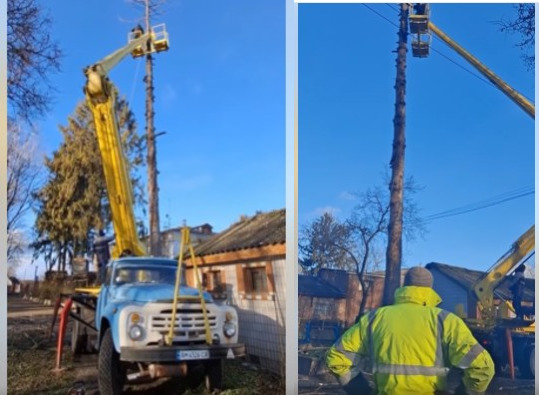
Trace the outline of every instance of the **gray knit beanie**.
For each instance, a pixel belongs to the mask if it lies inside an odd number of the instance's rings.
[[[414,267],[408,270],[405,276],[404,281],[404,286],[417,286],[428,287],[432,288],[433,282],[433,277],[429,270],[418,266],[419,267]]]

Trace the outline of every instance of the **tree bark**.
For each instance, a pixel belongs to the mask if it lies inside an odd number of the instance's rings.
[[[150,40],[147,45],[148,53],[146,56],[146,74],[145,78],[146,86],[146,124],[147,146],[148,185],[150,232],[150,255],[155,256],[160,256],[160,238],[159,215],[158,190],[157,175],[156,146],[154,124],[154,116],[153,103],[154,99],[153,90],[153,58],[150,52]],[[150,31],[151,27],[150,22],[150,7],[149,0],[147,0],[145,17],[146,21],[146,32]]]
[[[393,150],[390,165],[392,172],[389,188],[390,192],[390,207],[388,231],[388,242],[386,254],[386,271],[384,285],[383,305],[393,304],[395,291],[400,285],[400,280],[402,253],[403,200],[403,191],[405,148],[405,112],[406,64],[408,23],[408,5],[403,3],[401,5],[396,66],[397,70],[395,87],[396,93],[394,124],[394,131]]]

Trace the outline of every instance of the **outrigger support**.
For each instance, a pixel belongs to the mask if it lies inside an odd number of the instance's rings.
[[[94,322],[85,320],[80,316],[83,314],[77,314],[71,311],[74,304],[84,309],[95,311],[96,307],[96,294],[74,293],[76,294],[60,294],[56,300],[50,330],[49,337],[52,337],[57,317],[60,313],[59,331],[57,336],[56,359],[56,363],[54,371],[62,371],[61,362],[67,324],[69,317],[70,317],[92,330],[98,332]]]

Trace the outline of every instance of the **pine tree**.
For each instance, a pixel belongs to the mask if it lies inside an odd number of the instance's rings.
[[[49,157],[45,158],[45,164],[48,171],[48,180],[36,194],[38,209],[35,226],[38,239],[34,244],[36,255],[44,253],[49,269],[58,261],[58,270],[64,270],[73,257],[88,252],[91,238],[96,230],[109,228],[111,221],[111,216],[100,154],[92,115],[85,102],[80,102],[68,120],[67,125],[59,128],[64,138],[59,148]],[[116,112],[125,154],[129,164],[134,190],[135,202],[141,205],[144,201],[143,192],[137,170],[143,162],[143,138],[137,134],[135,119],[125,99],[117,100]]]

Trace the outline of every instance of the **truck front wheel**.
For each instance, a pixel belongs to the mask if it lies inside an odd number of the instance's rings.
[[[99,391],[100,395],[118,395],[122,393],[123,385],[125,381],[125,373],[122,368],[119,355],[114,348],[112,336],[110,328],[107,328],[103,336],[99,350],[98,362],[99,378],[98,376]]]
[[[205,388],[209,391],[218,390],[222,389],[222,379],[223,363],[221,359],[215,360],[210,360],[205,363]]]

